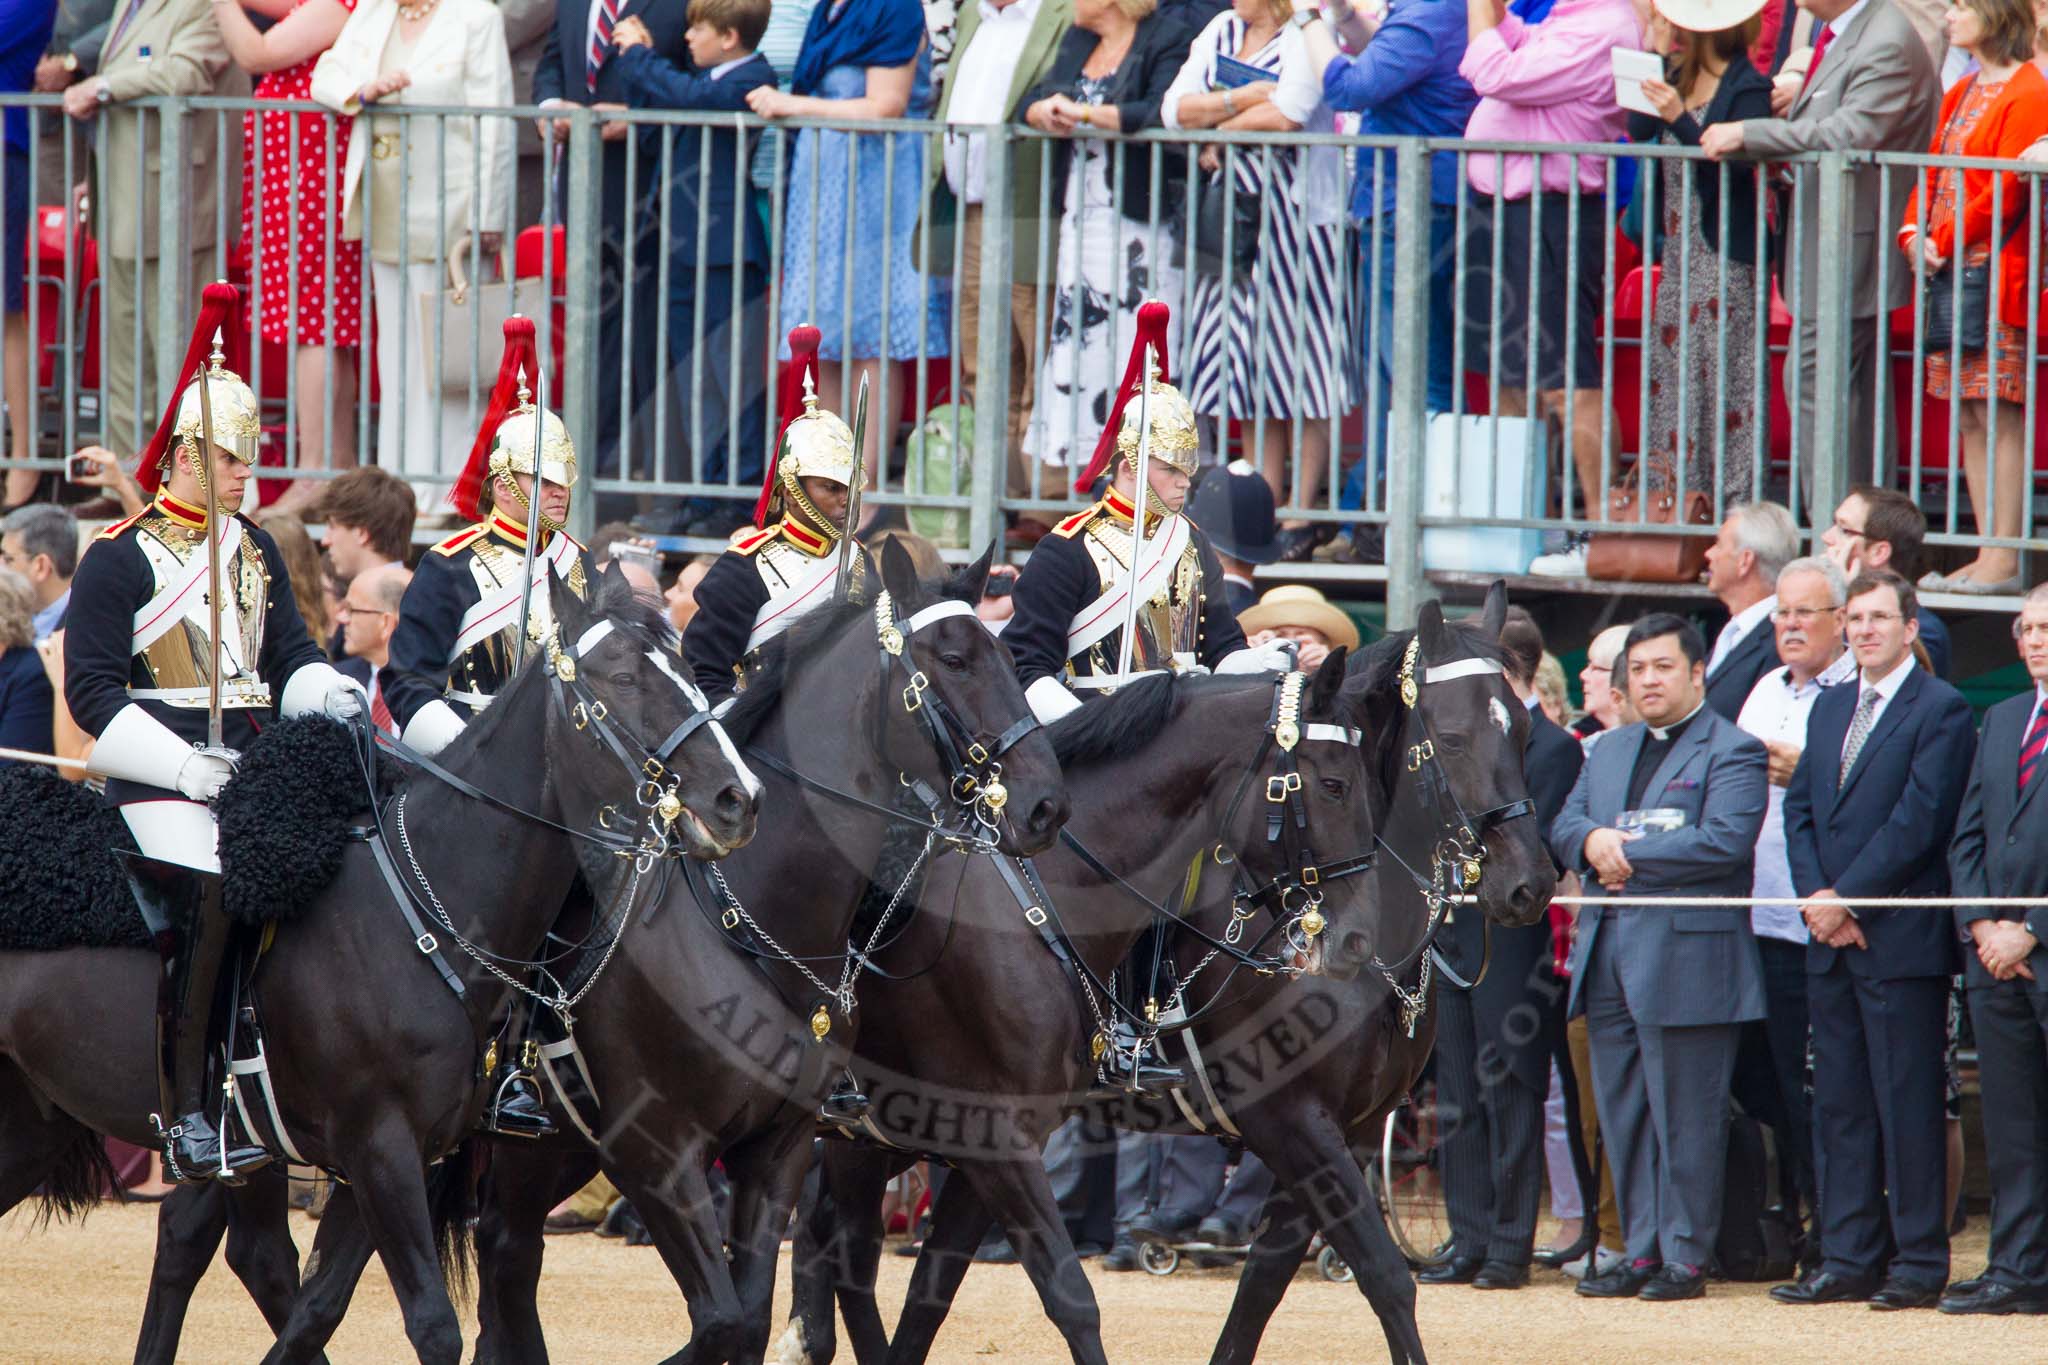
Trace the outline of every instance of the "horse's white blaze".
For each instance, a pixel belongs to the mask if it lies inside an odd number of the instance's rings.
[[[1511,720],[1508,712],[1497,696],[1488,700],[1488,715],[1493,724],[1505,735],[1511,733]]]

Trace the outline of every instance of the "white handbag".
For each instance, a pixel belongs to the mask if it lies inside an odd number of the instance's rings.
[[[508,256],[500,250],[497,282],[471,281],[465,269],[471,255],[472,238],[466,234],[455,241],[447,259],[449,286],[446,290],[422,290],[415,296],[421,334],[426,350],[433,352],[439,338],[438,363],[421,366],[426,375],[438,375],[441,392],[450,396],[468,393],[474,375],[480,402],[486,400],[498,371],[504,324],[515,313],[535,318],[538,327],[547,304],[544,279],[513,279]]]

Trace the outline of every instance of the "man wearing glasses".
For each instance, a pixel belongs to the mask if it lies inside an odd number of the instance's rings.
[[[400,604],[413,575],[400,563],[387,563],[372,568],[351,579],[339,610],[337,623],[347,657],[338,663],[339,670],[363,684],[370,697],[370,714],[377,728],[396,737],[398,732],[377,680],[389,657],[389,644],[399,620]]]
[[[1816,1162],[1824,1259],[1818,1270],[1771,1292],[1777,1302],[1809,1305],[1862,1299],[1880,1310],[1933,1307],[1947,1284],[1950,1261],[1946,1168],[1945,1061],[1949,984],[1958,956],[1952,916],[1925,908],[1871,906],[1871,899],[1948,895],[1947,853],[1976,744],[1970,707],[1955,689],[1928,674],[1915,658],[1917,595],[1911,584],[1893,572],[1865,571],[1850,582],[1843,624],[1860,672],[1855,682],[1827,689],[1813,705],[1804,748],[1784,799],[1784,826],[1793,882],[1811,938],[1807,954]]]
[[[2013,632],[2032,686],[1988,711],[1949,859],[1956,897],[2043,897],[2033,908],[1959,904],[1954,916],[1965,940],[1967,998],[1978,1048],[1988,1162],[1993,1195],[1989,1262],[1984,1274],[1953,1284],[1939,1305],[1946,1314],[2048,1314],[2048,1155],[2041,1144],[2041,1116],[2048,1111],[2048,954],[2040,946],[2048,936],[2048,799],[2039,790],[2048,784],[2048,583],[2027,594]]]
[[[1855,676],[1856,660],[1845,648],[1841,624],[1848,582],[1832,559],[1816,557],[1791,560],[1779,573],[1771,624],[1780,665],[1761,676],[1739,712],[1738,726],[1764,743],[1769,756],[1766,816],[1757,841],[1753,893],[1759,900],[1788,899],[1795,895],[1784,830],[1784,795],[1806,743],[1808,719],[1823,690]],[[1745,1111],[1773,1128],[1780,1154],[1781,1203],[1795,1218],[1817,1214],[1809,1101],[1805,1087],[1808,1017],[1806,967],[1808,931],[1796,907],[1758,904],[1750,911],[1765,982],[1766,1018],[1743,1025],[1733,1088]],[[1806,1241],[1809,1255],[1818,1251],[1817,1234]]]
[[[1850,579],[1867,570],[1888,570],[1924,587],[1935,586],[1919,575],[1928,521],[1916,503],[1903,492],[1873,485],[1857,485],[1851,488],[1822,534],[1826,552]],[[1951,641],[1947,629],[1937,616],[1923,606],[1918,611],[1919,641],[1937,678],[1948,678]]]

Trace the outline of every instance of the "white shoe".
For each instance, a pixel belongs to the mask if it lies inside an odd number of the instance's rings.
[[[1539,555],[1531,563],[1528,570],[1530,575],[1566,578],[1583,578],[1587,576],[1588,551],[1585,543],[1570,546],[1561,552]]]
[[[1589,1261],[1594,1262],[1590,1272],[1597,1275],[1606,1273],[1620,1266],[1624,1260],[1621,1254],[1602,1248],[1567,1263],[1560,1267],[1563,1273],[1576,1280],[1585,1279],[1589,1272]]]
[[[1950,589],[1950,580],[1944,575],[1933,571],[1929,571],[1921,576],[1917,583],[1918,588],[1927,591],[1946,591]]]

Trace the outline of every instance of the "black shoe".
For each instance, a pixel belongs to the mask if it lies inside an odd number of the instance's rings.
[[[1975,1294],[1987,1285],[1994,1282],[1989,1279],[1987,1274],[1952,1282],[1943,1293],[1943,1298],[1960,1297],[1967,1297]]]
[[[1704,1271],[1676,1263],[1666,1263],[1639,1291],[1638,1298],[1650,1301],[1679,1301],[1704,1298],[1706,1278]]]
[[[1939,1300],[1939,1312],[1954,1315],[2001,1315],[2020,1314],[2035,1315],[2048,1314],[2048,1287],[2022,1288],[1980,1278],[1972,1291],[1958,1294],[1963,1284],[1953,1285]]]
[[[973,1255],[973,1262],[980,1264],[1017,1264],[1021,1259],[1006,1237],[982,1244]]]
[[[1161,1061],[1153,1046],[1141,1046],[1133,1064],[1127,1040],[1122,1046],[1109,1048],[1098,1065],[1094,1097],[1109,1099],[1130,1095],[1164,1099],[1169,1098],[1173,1090],[1188,1085],[1189,1077],[1181,1066]]]
[[[1879,1288],[1878,1282],[1872,1279],[1844,1276],[1824,1271],[1793,1284],[1775,1286],[1770,1291],[1770,1297],[1777,1302],[1796,1305],[1813,1305],[1853,1301],[1867,1301]]]
[[[855,1127],[861,1124],[869,1109],[869,1099],[865,1094],[849,1086],[842,1086],[833,1091],[821,1104],[819,1110],[820,1121],[829,1126]]]
[[[1484,1290],[1508,1290],[1526,1287],[1530,1281],[1531,1273],[1529,1265],[1488,1260],[1471,1280],[1472,1288]]]
[[[894,1254],[900,1257],[915,1258],[920,1255],[924,1244],[921,1238],[905,1242],[895,1247]]]
[[[1935,1307],[1943,1297],[1943,1286],[1934,1284],[1921,1284],[1890,1278],[1869,1299],[1869,1305],[1873,1310],[1890,1311]]]
[[[1218,1247],[1240,1247],[1249,1244],[1249,1235],[1234,1219],[1218,1214],[1204,1219],[1195,1230],[1194,1239]]]
[[[1142,1213],[1128,1223],[1118,1241],[1127,1239],[1135,1242],[1169,1246],[1186,1241],[1196,1222],[1192,1217],[1179,1216],[1156,1210]]]
[[[1591,1275],[1579,1281],[1575,1292],[1581,1296],[1606,1299],[1636,1298],[1656,1275],[1660,1266],[1627,1264],[1598,1275]]]
[[[499,1089],[495,1103],[486,1115],[485,1127],[488,1132],[507,1137],[534,1139],[552,1136],[557,1130],[548,1114],[546,1105],[531,1074],[523,1071],[510,1072]]]
[[[1328,522],[1279,530],[1276,537],[1278,562],[1304,562],[1309,560],[1317,548],[1335,539],[1340,529]]]
[[[167,1130],[162,1130],[164,1169],[166,1179],[178,1183],[198,1183],[213,1179],[229,1185],[241,1185],[249,1173],[268,1164],[272,1158],[269,1152],[255,1145],[228,1144],[224,1169],[221,1136],[204,1113],[194,1111]]]
[[[1421,1284],[1470,1284],[1475,1280],[1484,1263],[1481,1257],[1453,1257],[1417,1272],[1416,1281]]]
[[[1139,1268],[1140,1260],[1138,1249],[1134,1242],[1124,1237],[1119,1236],[1109,1252],[1102,1258],[1102,1268],[1107,1271],[1118,1272],[1134,1271]]]
[[[614,1203],[597,1230],[597,1236],[613,1239],[623,1239],[627,1246],[652,1246],[653,1240],[645,1223],[628,1200],[622,1198]]]
[[[1087,1260],[1100,1258],[1108,1252],[1109,1248],[1097,1242],[1089,1241],[1082,1241],[1075,1244],[1075,1252],[1077,1259]]]

